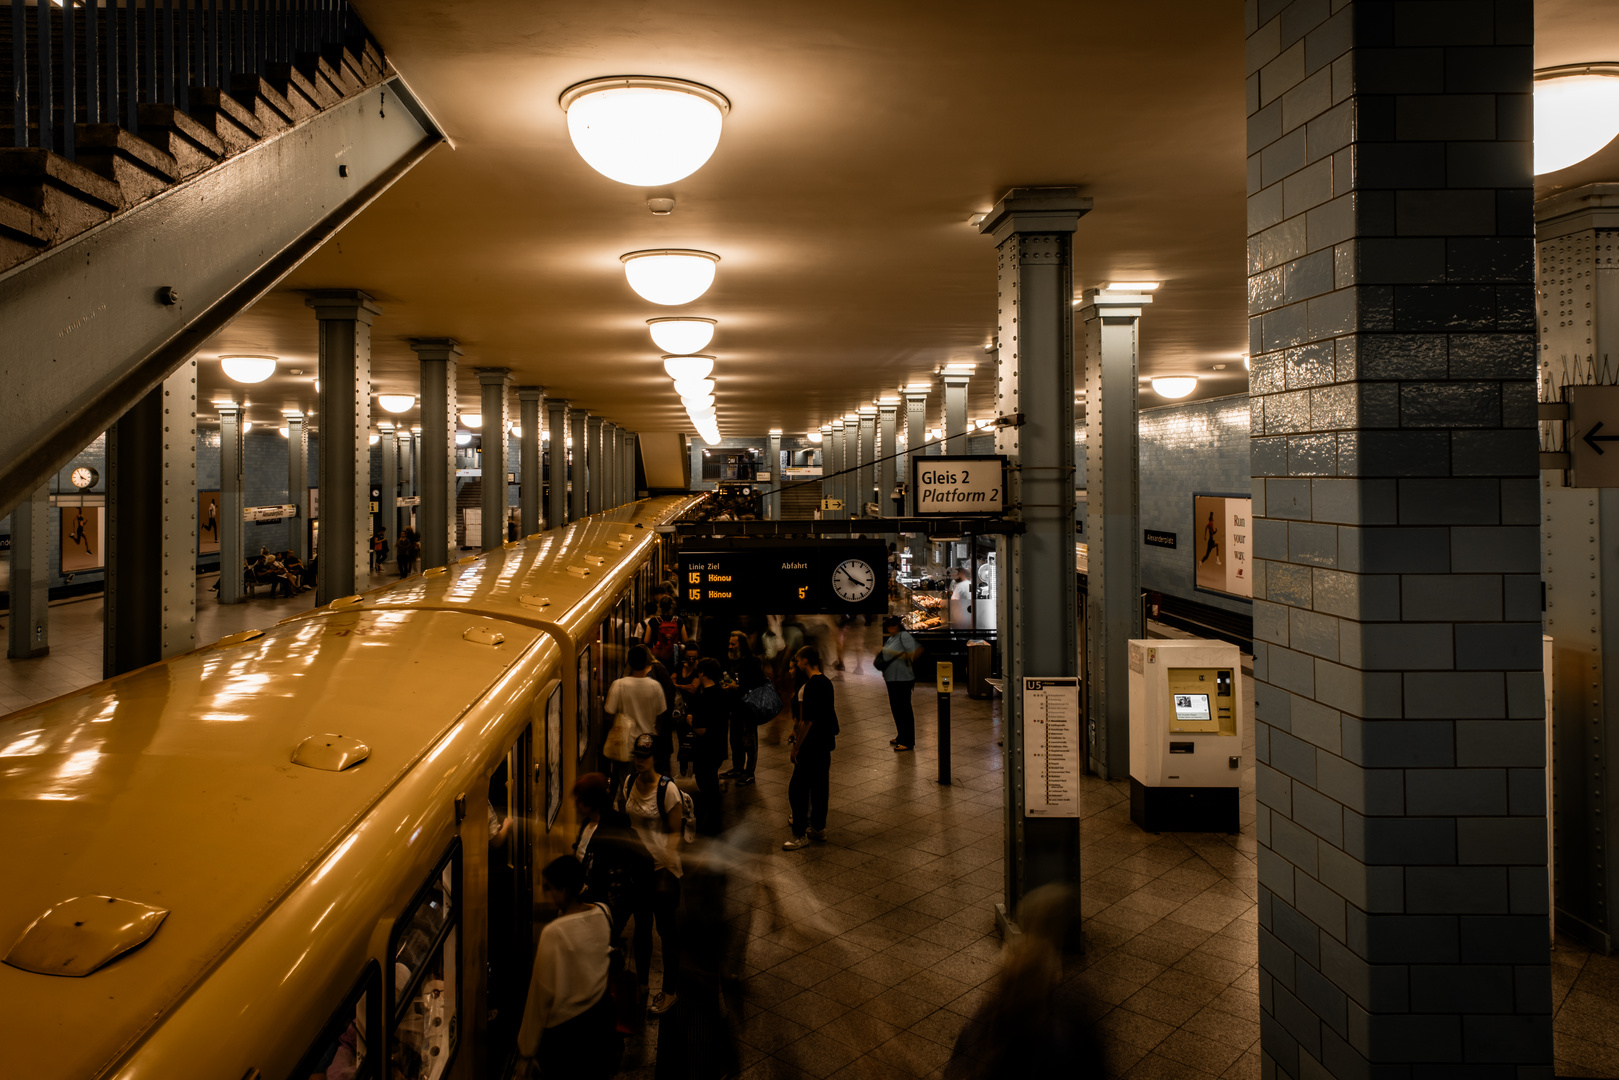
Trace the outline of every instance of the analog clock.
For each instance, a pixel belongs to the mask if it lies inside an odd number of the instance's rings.
[[[93,487],[99,481],[99,473],[94,468],[87,466],[81,466],[74,469],[70,475],[70,480],[75,487],[82,489]]]
[[[859,559],[846,559],[832,571],[831,582],[834,593],[842,600],[849,603],[857,603],[869,597],[874,590],[877,580],[874,570],[866,561]]]

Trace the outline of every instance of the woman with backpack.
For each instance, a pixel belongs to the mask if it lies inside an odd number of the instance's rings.
[[[657,660],[672,670],[680,661],[679,649],[687,639],[682,626],[675,616],[672,602],[667,596],[659,600],[655,611],[649,610],[643,640]]]
[[[634,952],[640,992],[643,996],[649,992],[653,925],[662,944],[664,980],[661,990],[651,998],[648,1013],[661,1017],[676,1001],[680,968],[677,921],[680,898],[681,861],[680,846],[687,828],[684,795],[669,777],[660,775],[654,764],[655,740],[651,734],[640,734],[631,748],[634,772],[621,789],[618,801],[653,860],[652,888],[643,890],[634,914]]]

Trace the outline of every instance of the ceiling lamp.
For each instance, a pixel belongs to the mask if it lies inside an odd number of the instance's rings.
[[[482,414],[473,413],[475,414],[461,414],[460,419],[463,424],[469,428],[474,429],[481,429],[483,422]]]
[[[632,186],[653,187],[674,183],[699,169],[715,151],[730,103],[723,94],[700,84],[669,78],[629,76],[591,79],[565,89],[558,102],[566,114],[570,137],[577,151],[593,169],[614,180]]]
[[[368,445],[374,446],[377,445],[380,440],[380,435],[376,434],[370,434],[368,437]]]
[[[1544,69],[1536,72],[1534,84],[1534,173],[1540,175],[1567,168],[1591,156],[1619,135],[1619,66],[1611,64],[1580,64]]]
[[[290,438],[288,427],[284,426],[278,429],[280,435],[284,438]]]
[[[715,319],[692,317],[666,317],[647,320],[653,341],[664,353],[683,355],[698,353],[711,342],[717,324]]]
[[[522,438],[522,430],[520,426],[514,424],[509,427],[509,432],[511,436],[520,439]]]
[[[627,253],[621,257],[629,285],[643,299],[665,306],[676,306],[696,300],[706,292],[713,282],[719,256],[712,253],[687,249],[652,249]]]
[[[1164,398],[1177,399],[1186,397],[1195,390],[1198,380],[1196,376],[1175,376],[1173,377],[1155,377],[1151,379],[1151,386],[1155,393]]]
[[[807,438],[811,443],[818,444],[822,442],[822,433],[818,430],[812,430],[807,433]]]
[[[382,394],[377,397],[381,408],[392,414],[401,414],[406,412],[414,406],[416,401],[415,397],[410,395]]]
[[[457,431],[455,437],[455,442],[457,446],[464,447],[469,446],[472,441],[472,436],[470,432],[462,431]]]
[[[704,355],[695,356],[664,356],[663,361],[666,372],[674,381],[698,380],[707,379],[713,371],[715,357]]]
[[[683,380],[675,380],[674,388],[678,395],[684,398],[694,398],[712,395],[716,387],[715,380],[706,378],[705,379]]]
[[[717,446],[722,442],[722,438],[716,427],[709,429],[700,429],[699,432],[705,443],[710,446]]]
[[[258,355],[221,355],[220,358],[225,375],[237,383],[252,384],[263,382],[275,373],[278,358],[274,356]]]

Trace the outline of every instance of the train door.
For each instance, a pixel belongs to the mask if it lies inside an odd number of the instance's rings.
[[[536,770],[533,725],[526,727],[491,775],[489,794],[491,817],[488,886],[488,1037],[487,1060],[504,1074],[504,1068],[514,1053],[533,961],[536,941],[533,924],[533,845],[535,821],[534,791]]]

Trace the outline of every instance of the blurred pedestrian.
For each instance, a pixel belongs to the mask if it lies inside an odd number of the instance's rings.
[[[887,691],[891,712],[895,722],[896,736],[889,742],[896,752],[910,751],[915,745],[915,720],[911,700],[916,678],[913,665],[922,648],[910,633],[904,630],[900,617],[890,615],[883,619],[882,628],[886,639],[874,660],[874,666],[882,673]]]
[[[799,691],[799,714],[794,731],[791,758],[794,768],[788,790],[793,838],[783,843],[783,850],[797,850],[825,838],[831,758],[839,728],[832,683],[823,673],[821,656],[814,647],[806,646],[797,651],[795,663],[806,680]]]
[[[607,988],[612,922],[607,906],[582,900],[586,872],[575,858],[564,855],[552,861],[542,872],[544,897],[562,912],[541,930],[518,1040],[518,1051],[528,1064],[538,1063],[541,1076],[602,1080],[612,1074],[614,1014]]]

